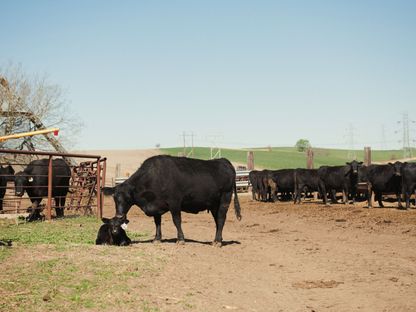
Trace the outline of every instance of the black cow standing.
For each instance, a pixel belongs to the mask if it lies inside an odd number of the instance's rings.
[[[235,170],[227,159],[201,160],[161,155],[148,158],[137,171],[124,182],[112,188],[104,188],[104,194],[108,195],[113,194],[116,207],[116,217],[124,219],[133,204],[139,206],[147,216],[153,216],[156,227],[155,241],[161,241],[162,236],[161,229],[161,216],[170,210],[177,231],[177,237],[178,243],[184,243],[185,239],[181,226],[181,212],[196,213],[205,210],[211,211],[216,224],[216,232],[214,245],[222,245],[222,232],[230,202],[234,192],[234,206],[237,219],[242,219],[235,181]]]
[[[0,166],[0,214],[3,210],[3,200],[6,192],[7,184],[8,181],[13,181],[14,179],[14,174],[15,172],[12,166],[8,165],[7,167]]]
[[[374,191],[375,198],[378,202],[380,207],[384,207],[382,200],[382,193],[395,193],[397,197],[398,204],[401,209],[402,205],[401,202],[402,182],[402,178],[401,173],[402,163],[397,161],[397,162],[384,165],[370,165],[366,167],[364,166],[360,168],[359,175],[359,182],[365,182],[369,183],[368,203],[368,207],[371,208],[372,206],[372,194]]]
[[[410,198],[413,192],[415,193],[415,206],[416,204],[416,163],[409,163],[405,162],[402,166],[402,188],[406,203],[406,209],[411,207],[410,206]]]
[[[279,169],[281,170],[276,170],[270,171],[270,177],[274,183],[269,183],[269,184],[272,188],[271,193],[273,194],[279,193],[281,194],[281,198],[282,200],[294,193],[294,169]],[[274,200],[277,197],[273,197]]]
[[[318,169],[295,169],[294,172],[295,191],[294,202],[296,204],[301,202],[301,192],[311,192],[318,191],[321,195],[323,199],[324,204],[327,205],[327,196],[326,191],[325,184],[318,174]]]
[[[115,217],[111,219],[106,218],[102,218],[103,224],[100,228],[97,235],[96,241],[96,245],[110,245],[123,246],[127,246],[131,244],[131,240],[127,235],[123,225],[128,225],[129,220],[125,219],[125,220]]]
[[[30,215],[27,218],[28,221],[32,221],[42,219],[38,207],[43,197],[48,197],[48,159],[33,160],[23,171],[16,174],[15,179],[15,190],[16,196],[23,196],[24,192],[26,191],[32,203]],[[63,217],[66,198],[69,188],[69,182],[71,174],[71,171],[67,163],[62,159],[53,159],[52,164],[52,196],[55,200],[55,209],[57,217]]]
[[[318,173],[320,177],[323,181],[325,185],[326,191],[331,192],[331,199],[333,203],[337,202],[335,195],[336,191],[342,191],[343,195],[343,203],[346,204],[348,203],[348,197],[350,193],[354,204],[355,200],[358,180],[358,169],[364,163],[355,161],[347,162],[345,166],[323,166],[318,169]]]
[[[253,170],[249,172],[249,180],[251,185],[252,191],[252,198],[253,200],[257,200],[260,197],[259,194],[260,193],[259,188],[258,182],[259,174],[260,172],[256,170]]]

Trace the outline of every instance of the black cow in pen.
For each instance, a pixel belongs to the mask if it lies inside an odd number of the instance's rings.
[[[348,162],[343,166],[323,166],[318,169],[318,173],[321,179],[325,185],[326,191],[331,193],[331,198],[333,203],[337,202],[335,195],[337,191],[343,193],[343,202],[344,204],[348,203],[348,197],[350,193],[354,204],[355,201],[356,191],[358,180],[358,169],[364,163],[355,161]]]
[[[415,206],[416,204],[416,163],[410,163],[404,162],[406,163],[403,163],[401,171],[402,175],[402,188],[406,203],[406,208],[410,208],[410,198],[413,192],[415,195]]]
[[[323,199],[324,204],[327,205],[327,197],[325,185],[324,181],[321,178],[319,174],[317,169],[294,169],[294,180],[295,190],[294,203],[300,204],[301,200],[301,193],[312,192],[316,191],[320,193]]]
[[[9,181],[13,181],[14,179],[14,174],[15,172],[13,168],[9,165],[6,167],[0,166],[0,214],[3,209],[3,200],[6,192],[7,182]]]
[[[375,198],[378,202],[380,207],[384,207],[382,200],[383,193],[392,193],[396,194],[398,205],[401,209],[402,205],[401,201],[402,185],[402,163],[397,161],[397,162],[384,165],[372,165],[365,167],[364,165],[359,171],[359,182],[366,182],[369,184],[368,207],[372,207],[372,194],[374,191]]]
[[[269,176],[269,185],[271,188],[272,197],[275,201],[276,197],[272,194],[280,193],[282,200],[289,198],[294,195],[294,173],[295,169],[282,169],[270,171]]]
[[[48,197],[48,168],[49,160],[47,159],[33,160],[23,171],[16,174],[15,179],[15,192],[16,196],[23,196],[25,191],[26,191],[32,203],[30,214],[27,218],[28,221],[33,221],[41,219],[40,211],[38,207],[44,197]],[[69,188],[69,182],[71,174],[71,170],[67,164],[63,159],[52,159],[52,196],[55,200],[56,209],[55,207],[56,217],[63,217],[66,198]]]
[[[169,210],[177,230],[177,242],[182,244],[185,240],[181,225],[181,212],[196,213],[206,210],[211,211],[216,224],[216,232],[214,245],[221,245],[223,228],[230,203],[234,192],[234,206],[237,219],[241,219],[240,207],[237,195],[235,179],[235,170],[232,165],[227,159],[203,160],[193,159],[163,155],[148,158],[137,171],[124,182],[112,188],[104,188],[104,194],[108,195],[113,194],[116,207],[116,217],[125,219],[132,205],[138,205],[147,216],[153,216],[156,227],[155,241],[161,241],[162,236],[161,229],[161,216]]]

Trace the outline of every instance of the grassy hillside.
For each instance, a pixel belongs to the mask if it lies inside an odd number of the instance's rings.
[[[274,147],[270,150],[266,149],[251,149],[254,153],[254,159],[256,168],[280,169],[283,168],[302,168],[306,167],[306,158],[305,153],[299,152],[293,147]],[[348,150],[315,148],[314,151],[314,163],[316,168],[322,165],[342,165],[348,160]],[[221,156],[226,158],[233,162],[244,164],[247,162],[247,149],[221,149]],[[402,158],[402,150],[384,150],[380,151],[372,150],[372,160],[376,162],[393,160]],[[194,158],[203,159],[210,159],[210,148],[206,147],[196,147],[194,150]],[[176,156],[183,152],[183,148],[166,148],[161,150],[163,153]],[[363,150],[356,150],[357,160],[363,160],[364,154]]]

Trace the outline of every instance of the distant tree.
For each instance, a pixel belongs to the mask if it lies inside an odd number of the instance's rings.
[[[299,152],[303,152],[310,148],[311,146],[310,142],[306,139],[300,139],[296,142],[295,146],[296,148]]]
[[[34,125],[33,118],[28,117],[34,115],[39,119],[46,128],[59,127],[60,129],[58,140],[63,145],[70,146],[75,142],[79,132],[82,127],[82,123],[78,117],[67,107],[60,86],[48,82],[46,75],[42,76],[34,75],[30,76],[23,71],[21,67],[11,64],[4,68],[0,68],[0,135],[4,135],[35,130],[40,125]],[[42,134],[37,136],[9,140],[0,144],[0,146],[15,149],[22,149],[26,147],[28,149],[42,149],[50,147],[48,142]]]

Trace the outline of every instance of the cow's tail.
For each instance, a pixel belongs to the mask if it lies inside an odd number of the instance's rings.
[[[299,190],[298,189],[297,176],[296,171],[295,169],[293,173],[294,175],[294,204],[296,204],[297,200],[298,192]]]
[[[234,182],[234,207],[236,216],[239,221],[241,221],[242,217],[241,214],[241,210],[239,202],[237,192],[237,188],[235,180]]]

